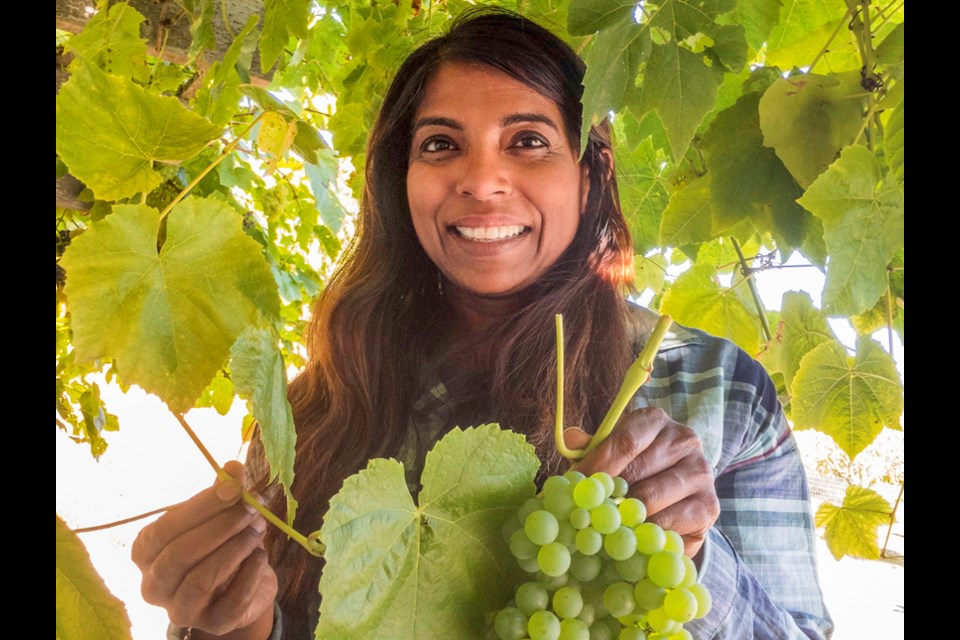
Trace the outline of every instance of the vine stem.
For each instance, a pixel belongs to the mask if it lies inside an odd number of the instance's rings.
[[[160,215],[159,220],[163,220],[172,209],[178,203],[213,169],[228,156],[246,135],[260,120],[265,115],[266,111],[262,111],[234,140],[227,144],[222,153],[196,176],[174,199],[164,210]]]
[[[886,302],[887,326],[889,352],[892,356],[894,350],[893,333],[893,308],[894,302],[891,288],[889,282],[889,273],[888,275],[888,285],[886,291]]]
[[[323,553],[323,545],[316,539],[311,540],[297,531],[270,511],[257,499],[246,490],[242,490],[242,498],[244,502],[252,507],[266,519],[277,527],[302,546],[313,555],[320,557]],[[186,421],[182,414],[173,412],[175,417],[214,470],[218,478],[224,481],[236,481],[233,477],[225,472]]]
[[[99,525],[73,529],[73,533],[85,533],[108,529],[140,520],[167,511],[180,503],[176,503],[167,506],[152,510],[148,512],[140,514],[119,520]]]
[[[668,315],[661,316],[646,343],[636,359],[627,370],[622,384],[607,413],[588,444],[584,449],[568,449],[563,439],[563,401],[562,336],[562,317],[557,314],[556,319],[558,335],[558,373],[557,396],[557,416],[555,426],[555,440],[558,452],[571,460],[581,459],[602,443],[612,432],[627,406],[637,391],[649,378],[654,359],[665,336],[672,323],[672,318]]]
[[[741,272],[749,287],[756,306],[764,335],[768,343],[772,338],[772,334],[766,317],[764,308],[754,281],[752,270],[747,264],[739,242],[735,238],[731,236],[731,240],[739,259],[741,267]]]
[[[904,492],[904,484],[901,480],[901,487],[892,510],[890,514],[890,518],[883,548],[881,551],[881,557],[885,558],[889,539],[895,519],[895,516]]]

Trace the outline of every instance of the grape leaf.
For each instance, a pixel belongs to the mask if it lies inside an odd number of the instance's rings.
[[[320,582],[322,600],[316,638],[399,640],[414,638],[481,638],[489,627],[486,618],[510,599],[514,582],[521,574],[500,532],[502,523],[520,504],[535,494],[534,478],[540,463],[525,438],[491,424],[464,430],[456,428],[442,438],[427,455],[417,506],[408,492],[402,464],[392,459],[373,459],[364,470],[348,478],[331,502],[321,530],[321,538],[326,546],[325,567]]]
[[[666,260],[663,255],[664,254],[656,253],[649,256],[634,255],[634,267],[635,277],[634,284],[638,291],[642,292],[646,289],[651,289],[654,293],[658,293],[663,287],[666,273]]]
[[[745,37],[748,44],[755,51],[759,50],[778,21],[783,0],[737,0],[736,5],[729,17],[731,22],[735,24],[740,24],[744,27]]]
[[[226,416],[232,407],[235,397],[235,391],[233,382],[225,375],[223,370],[220,370],[202,393],[195,406],[205,408],[210,407],[214,408],[219,415]]]
[[[187,54],[188,59],[193,60],[205,50],[215,51],[217,46],[213,23],[215,19],[215,0],[193,0],[186,3],[186,9],[191,15],[190,31],[192,39]]]
[[[173,411],[188,411],[225,361],[234,340],[248,324],[255,324],[263,315],[272,320],[280,314],[276,285],[255,241],[242,232],[240,215],[218,199],[189,198],[177,205],[166,218],[166,241],[158,251],[159,212],[144,205],[116,205],[112,214],[92,225],[70,244],[60,262],[67,272],[65,291],[69,301],[76,359],[114,358],[121,378],[161,397]]]
[[[821,344],[837,340],[826,318],[813,304],[808,293],[800,291],[789,291],[783,294],[779,324],[775,336],[763,358],[774,370],[782,372],[787,389],[789,389],[798,370],[804,355]]]
[[[904,119],[903,102],[901,101],[894,109],[887,123],[884,134],[883,145],[884,156],[888,167],[901,186],[904,184],[903,162],[904,158]]]
[[[111,593],[94,567],[82,542],[58,515],[56,538],[56,640],[124,640],[131,639],[131,624],[124,604]]]
[[[882,180],[880,164],[869,150],[861,146],[853,146],[843,150],[838,160],[810,186],[798,202],[823,221],[825,242],[830,256],[823,298],[824,309],[830,314],[852,315],[870,308],[887,288],[887,266],[904,243],[903,192],[895,180]]]
[[[710,193],[711,174],[708,174],[689,183],[682,189],[674,191],[670,196],[669,203],[663,212],[659,237],[661,244],[668,246],[675,246],[709,241],[712,237],[712,224],[713,214]]]
[[[720,229],[729,228],[748,218],[757,230],[770,230],[777,242],[777,247],[787,253],[802,245],[812,224],[812,215],[795,201],[804,193],[774,151],[763,144],[758,108],[760,93],[751,93],[741,97],[734,105],[718,114],[703,137],[701,148],[706,152],[709,171],[713,176],[710,185],[714,226]]]
[[[291,34],[298,38],[306,38],[308,34],[308,25],[310,17],[310,0],[264,0],[264,20],[259,43],[260,47],[260,60],[261,70],[264,74],[273,66],[288,43]]]
[[[618,145],[614,150],[619,192],[622,210],[629,226],[635,251],[642,255],[657,245],[661,216],[668,199],[668,194],[660,179],[660,166],[663,162],[658,156],[651,140],[647,138],[633,149],[629,149],[626,145]]]
[[[611,26],[623,19],[628,18],[632,21],[634,11],[636,10],[637,2],[629,0],[571,0],[568,10],[567,27],[569,33],[573,35],[588,35]]]
[[[208,118],[214,123],[225,125],[237,111],[243,94],[240,88],[241,83],[249,81],[249,70],[252,63],[253,52],[256,47],[255,27],[259,21],[259,16],[254,14],[249,17],[245,26],[238,34],[221,60],[214,62],[204,77],[201,87],[197,92],[194,107],[198,113]]]
[[[272,175],[275,171],[280,160],[289,149],[296,135],[298,128],[295,120],[288,121],[278,111],[267,111],[262,116],[258,131],[256,143],[259,151],[269,159],[264,168],[264,175]]]
[[[852,459],[870,444],[884,427],[900,429],[899,419],[903,411],[903,388],[894,362],[879,344],[867,337],[861,336],[857,339],[856,356],[849,356],[845,348],[837,342],[831,341],[819,345],[803,356],[791,386],[794,426],[798,429],[812,428],[831,436],[844,452]]]
[[[880,550],[877,541],[877,528],[889,523],[892,508],[888,501],[871,489],[849,484],[841,507],[826,502],[820,506],[815,515],[815,526],[825,528],[824,539],[832,555],[838,560],[845,556],[866,559],[876,559],[880,557]]]
[[[99,199],[116,200],[152,190],[161,183],[161,175],[152,168],[152,161],[174,162],[191,158],[203,149],[207,143],[220,135],[221,129],[182,106],[177,98],[151,95],[130,80],[106,74],[90,64],[81,64],[76,67],[71,77],[61,88],[57,97],[56,150],[73,175],[91,188]]]
[[[784,0],[780,10],[780,16],[766,40],[766,63],[786,69],[810,65],[821,54],[821,66],[835,70],[849,70],[860,67],[857,47],[852,42],[852,38],[831,38],[838,24],[846,18],[847,6],[843,0]],[[824,50],[828,41],[830,45]]]
[[[149,78],[150,70],[147,66],[146,42],[140,37],[140,24],[145,20],[144,16],[126,2],[121,2],[97,12],[84,27],[82,31],[69,39],[65,46],[65,50],[74,52],[78,60],[71,64],[71,71],[85,63],[93,64],[107,73],[144,82]]]
[[[876,48],[877,64],[887,67],[892,78],[900,82],[903,82],[904,66],[904,23],[901,22],[890,32]]]
[[[827,76],[811,74],[782,78],[769,87],[759,102],[759,113],[764,145],[773,148],[780,159],[801,186],[807,188],[835,159],[840,150],[852,143],[861,125],[864,90],[860,86],[859,71]]]
[[[657,311],[662,315],[671,315],[678,324],[699,328],[712,334],[730,339],[749,354],[757,353],[759,345],[759,321],[755,314],[737,295],[734,288],[721,288],[716,278],[716,270],[712,265],[697,264],[680,275],[664,295]]]
[[[278,338],[271,329],[249,325],[240,335],[232,347],[230,365],[233,383],[238,394],[249,398],[253,408],[252,413],[259,426],[267,461],[271,471],[270,482],[279,477],[287,498],[287,523],[293,524],[297,503],[290,490],[294,479],[294,462],[296,450],[296,432],[291,408],[287,398],[287,375],[283,357],[277,345]]]
[[[620,111],[624,104],[625,97],[634,85],[641,62],[649,55],[651,43],[649,33],[629,19],[599,33],[585,58],[586,70],[583,81],[584,90],[582,98],[583,114],[580,141],[580,154],[586,147],[590,128],[606,119],[611,111]]]

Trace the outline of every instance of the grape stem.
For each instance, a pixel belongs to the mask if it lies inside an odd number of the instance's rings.
[[[602,422],[584,449],[571,449],[566,446],[563,435],[563,339],[562,317],[559,313],[556,317],[557,339],[557,403],[555,430],[555,444],[559,453],[568,459],[575,460],[581,459],[602,443],[610,435],[629,403],[639,388],[649,380],[654,358],[668,330],[672,324],[672,319],[668,314],[660,317],[649,338],[638,356],[628,369],[619,390]]]
[[[322,556],[325,548],[313,534],[309,539],[282,520],[268,509],[256,498],[246,490],[242,490],[242,498],[244,502],[252,507],[261,514],[264,518],[277,527],[315,556]],[[175,417],[201,452],[216,473],[218,478],[223,481],[237,481],[218,464],[209,451],[186,421],[182,414],[174,412]]]

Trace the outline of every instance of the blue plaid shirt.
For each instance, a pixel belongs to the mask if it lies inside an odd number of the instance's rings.
[[[704,452],[713,469],[722,513],[703,544],[699,576],[713,597],[713,607],[707,616],[683,625],[698,640],[759,640],[822,639],[831,637],[833,625],[822,598],[817,572],[815,531],[806,477],[797,447],[770,378],[762,366],[730,341],[674,324],[658,351],[650,379],[635,396],[632,407],[658,406],[675,420],[694,429],[702,440]],[[438,381],[414,404],[411,428],[398,456],[406,469],[408,484],[415,489],[428,449],[451,428],[455,409],[442,382]],[[295,621],[277,611],[275,628],[270,640],[311,639],[319,618]],[[630,305],[634,353],[639,354],[646,336],[645,327],[652,327],[657,316],[646,308]]]

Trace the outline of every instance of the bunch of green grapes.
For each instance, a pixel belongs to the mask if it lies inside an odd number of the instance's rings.
[[[697,570],[692,560],[685,555],[682,536],[646,521],[646,507],[639,499],[626,497],[628,485],[625,479],[600,472],[587,477],[576,470],[548,478],[539,496],[527,500],[503,526],[503,534],[522,569],[528,573],[528,579],[516,587],[513,599],[497,613],[492,623],[496,638],[510,640],[693,640],[682,624],[707,614],[712,602],[709,592],[697,580]]]

